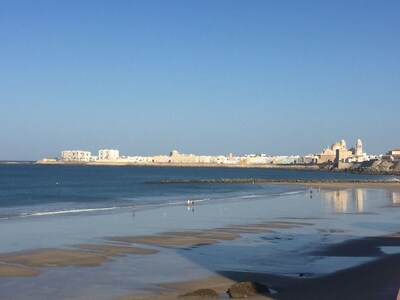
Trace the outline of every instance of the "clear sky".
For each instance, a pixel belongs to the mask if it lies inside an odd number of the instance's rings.
[[[124,155],[142,155],[165,154],[174,149],[184,153],[241,155],[249,153],[284,154],[300,154],[315,153],[343,137],[350,146],[360,137],[368,153],[383,153],[392,148],[400,148],[400,1],[341,1],[203,0],[117,1],[61,0],[41,1],[0,0],[0,160],[35,160],[44,157],[60,156],[60,151],[66,149],[98,150],[104,148],[116,148]]]

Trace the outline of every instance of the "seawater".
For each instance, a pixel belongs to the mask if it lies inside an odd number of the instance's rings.
[[[45,165],[0,165],[0,219],[9,219],[22,217],[80,213],[88,213],[103,212],[131,206],[153,207],[151,206],[183,204],[189,199],[200,201],[216,201],[273,195],[298,191],[300,187],[276,186],[257,184],[147,184],[148,181],[187,179],[251,178],[292,179],[391,179],[391,176],[364,175],[347,173],[337,173],[317,171],[307,171],[256,169],[208,168],[146,167],[136,167]]]

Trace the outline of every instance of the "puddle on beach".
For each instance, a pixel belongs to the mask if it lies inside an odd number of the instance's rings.
[[[380,250],[386,254],[396,254],[400,253],[400,246],[383,246],[379,248],[381,249]]]

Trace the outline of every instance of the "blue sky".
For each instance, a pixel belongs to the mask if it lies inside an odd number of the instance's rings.
[[[400,88],[400,1],[260,1],[252,0],[186,1],[122,1],[36,1],[0,0],[0,160],[32,160],[59,155],[62,149],[80,149],[94,151],[103,148],[117,148],[124,155],[167,154],[172,148],[184,153],[217,154],[235,153],[299,154],[315,153],[336,140],[345,139],[351,146],[358,137],[363,140],[367,152],[379,154],[400,146],[399,134]]]

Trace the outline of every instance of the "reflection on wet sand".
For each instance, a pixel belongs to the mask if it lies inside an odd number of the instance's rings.
[[[326,190],[321,193],[326,202],[330,205],[333,212],[340,213],[363,213],[365,209],[364,200],[364,196],[365,190],[360,188],[353,189],[346,189],[336,190],[330,191],[332,190]]]
[[[364,190],[362,189],[355,189],[354,192],[356,199],[357,208],[358,212],[363,212],[364,210]]]
[[[133,205],[131,207],[131,215],[133,221],[135,218],[136,211],[136,207],[137,206]]]
[[[392,204],[399,205],[400,205],[400,192],[392,192],[391,195]]]

